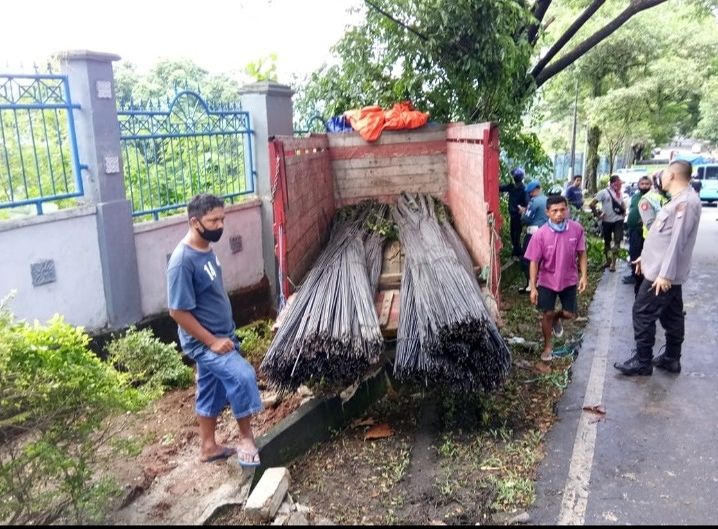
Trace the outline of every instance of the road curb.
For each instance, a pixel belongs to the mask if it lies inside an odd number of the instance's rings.
[[[363,378],[352,393],[344,397],[338,395],[312,398],[278,423],[256,441],[260,451],[262,464],[257,469],[251,486],[254,487],[267,468],[287,465],[297,457],[302,455],[316,444],[329,440],[336,431],[347,425],[375,402],[385,395],[390,384],[385,367],[382,366]]]

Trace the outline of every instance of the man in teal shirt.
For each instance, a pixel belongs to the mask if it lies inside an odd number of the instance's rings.
[[[521,221],[526,227],[526,236],[525,234],[522,250],[522,255],[525,253],[533,234],[537,232],[539,227],[543,226],[548,221],[547,210],[547,197],[542,193],[540,182],[535,180],[526,185],[526,191],[529,198],[529,202],[526,208],[519,206],[519,210],[521,214]],[[529,268],[530,262],[524,257],[522,257],[521,266],[526,279],[526,287],[520,289],[520,292],[531,293]]]
[[[650,178],[643,176],[638,182],[638,191],[634,193],[631,199],[627,220],[627,224],[629,240],[629,262],[633,263],[641,254],[644,242],[643,225],[639,208],[639,201],[650,191],[652,184]],[[636,294],[642,278],[636,274],[636,265],[631,265],[631,274],[623,278],[623,284],[634,284],[634,290]]]

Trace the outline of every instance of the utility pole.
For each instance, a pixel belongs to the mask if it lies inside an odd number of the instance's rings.
[[[575,96],[573,118],[572,137],[571,150],[570,165],[568,173],[569,177],[569,181],[571,181],[574,175],[576,148],[577,119],[578,86],[578,76],[576,76],[575,87]]]

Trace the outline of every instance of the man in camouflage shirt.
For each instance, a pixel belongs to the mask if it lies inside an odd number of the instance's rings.
[[[682,293],[682,284],[686,281],[690,268],[692,255],[696,240],[701,211],[701,200],[690,184],[692,167],[688,161],[678,160],[671,163],[661,176],[661,188],[670,194],[671,200],[658,213],[648,232],[641,256],[635,261],[644,277],[633,305],[633,319],[636,348],[635,355],[624,362],[614,362],[614,367],[627,376],[652,374],[654,365],[672,373],[679,373],[681,369],[680,359],[682,343],[684,339],[684,319]],[[666,342],[665,352],[653,360],[653,347],[655,343],[656,319],[660,321],[665,330]]]

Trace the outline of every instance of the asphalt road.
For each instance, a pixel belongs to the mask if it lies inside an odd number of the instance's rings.
[[[619,267],[616,273],[605,272],[591,306],[582,348],[573,367],[572,381],[558,406],[559,420],[546,437],[547,452],[539,471],[536,502],[530,511],[531,522],[537,524],[595,525],[716,524],[718,514],[718,207],[704,207],[689,280],[683,287],[686,315],[686,339],[683,345],[682,372],[676,376],[655,368],[651,377],[623,377],[613,367],[614,362],[628,358],[634,345],[631,316],[634,288],[619,281],[628,269]],[[662,328],[658,325],[656,353],[664,341]],[[582,409],[598,405],[605,409],[605,415]]]

